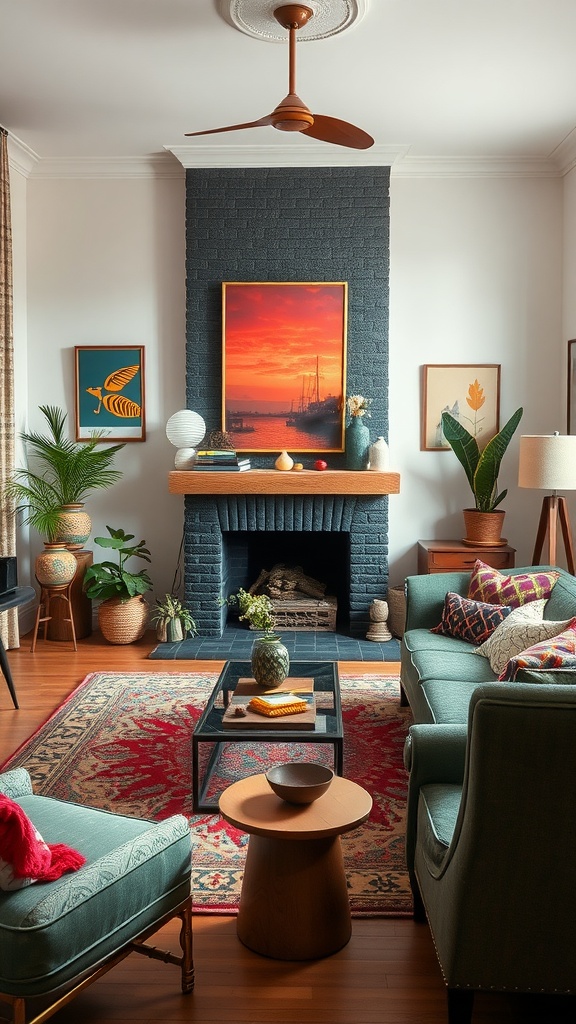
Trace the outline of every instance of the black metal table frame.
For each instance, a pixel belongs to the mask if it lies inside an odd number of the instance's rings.
[[[218,811],[218,805],[206,801],[206,793],[219,760],[223,743],[264,742],[268,743],[291,742],[314,744],[328,743],[333,747],[334,769],[337,775],[343,775],[343,726],[338,667],[336,662],[291,662],[289,676],[300,678],[314,677],[314,694],[328,693],[333,695],[333,706],[328,708],[321,707],[317,713],[326,717],[327,727],[324,731],[276,729],[225,730],[222,726],[222,718],[239,678],[252,676],[250,663],[245,661],[228,661],[222,671],[203,712],[195,727],[192,740],[193,782],[193,812]],[[200,774],[199,753],[200,744],[211,743],[213,747],[202,775]]]

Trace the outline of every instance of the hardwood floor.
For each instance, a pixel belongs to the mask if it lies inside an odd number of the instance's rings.
[[[236,937],[234,917],[196,914],[194,921],[196,988],[190,996],[180,994],[178,969],[133,954],[53,1018],[61,1024],[151,1024],[162,1020],[163,1024],[230,1022],[234,1024],[447,1024],[445,990],[427,926],[405,919],[354,919],[352,939],[342,951],[320,961],[297,963],[265,959],[243,947]],[[39,641],[34,655],[30,653],[30,636],[22,638],[20,649],[8,653],[21,710],[14,709],[6,686],[0,679],[0,758],[3,762],[50,714],[89,672],[101,670],[168,672],[218,670],[221,662],[149,662],[146,657],[155,643],[151,634],[135,645],[110,646],[97,634],[80,642],[76,654],[68,643]],[[521,996],[482,993],[476,997],[473,1024],[567,1024],[574,1021],[573,1008],[553,999],[540,1000]],[[396,665],[340,663],[341,671],[380,672],[396,670]],[[178,950],[177,928],[170,926],[159,933],[157,944]]]

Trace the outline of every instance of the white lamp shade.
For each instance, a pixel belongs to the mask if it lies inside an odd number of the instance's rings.
[[[170,442],[177,448],[195,448],[205,435],[206,429],[205,421],[197,412],[185,409],[177,412],[170,417],[166,426],[166,434]]]
[[[519,472],[518,483],[520,487],[557,491],[576,490],[576,435],[525,435],[520,438]]]

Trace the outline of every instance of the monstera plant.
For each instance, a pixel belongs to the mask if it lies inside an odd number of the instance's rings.
[[[467,533],[464,541],[471,544],[476,543],[487,545],[501,543],[500,536],[504,512],[496,509],[507,495],[507,489],[498,491],[498,478],[502,460],[523,415],[523,408],[518,408],[501,430],[480,450],[477,440],[465,427],[448,412],[442,412],[442,426],[445,438],[463,467],[474,498],[474,509],[464,509],[464,515]],[[498,533],[492,532],[495,527]],[[491,519],[486,518],[492,513]]]

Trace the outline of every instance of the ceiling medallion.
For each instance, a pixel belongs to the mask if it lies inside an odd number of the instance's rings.
[[[282,5],[283,0],[219,0],[220,15],[231,25],[246,34],[265,41],[286,43],[286,31],[280,27],[274,16],[275,9]],[[307,41],[323,39],[337,34],[359,22],[365,14],[369,0],[306,0],[306,5],[313,10],[313,16],[308,23],[298,30],[298,41]]]

